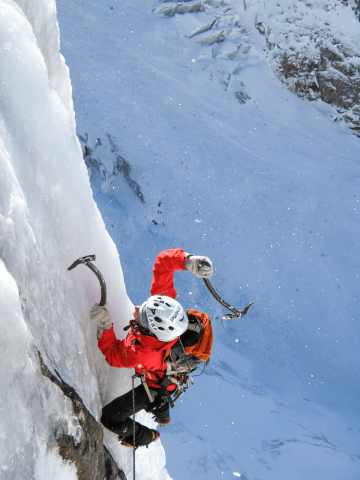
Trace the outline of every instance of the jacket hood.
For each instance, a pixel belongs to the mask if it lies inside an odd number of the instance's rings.
[[[140,334],[142,333],[136,333],[132,326],[131,331],[131,335],[135,337],[140,344],[145,348],[159,352],[161,351],[165,351],[171,348],[177,341],[179,337],[176,338],[170,342],[162,342],[158,340],[155,336]]]

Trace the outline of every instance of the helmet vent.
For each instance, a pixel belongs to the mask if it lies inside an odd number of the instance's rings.
[[[185,311],[181,305],[174,299],[168,297],[168,296],[159,294],[150,297],[141,307],[142,317],[144,317],[141,321],[144,328],[147,327],[152,334],[161,342],[169,342],[174,340],[183,333],[185,332],[188,326],[188,319]],[[170,0],[161,0],[165,2]]]

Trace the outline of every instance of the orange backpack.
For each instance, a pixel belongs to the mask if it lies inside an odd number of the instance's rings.
[[[170,369],[172,372],[181,371],[191,371],[204,362],[208,363],[211,353],[213,342],[213,333],[210,318],[205,314],[201,312],[193,310],[186,311],[189,318],[189,325],[188,330],[195,330],[194,322],[190,322],[190,317],[196,317],[197,322],[201,321],[201,332],[200,337],[194,345],[186,346],[186,341],[180,337],[178,342],[173,345],[170,350],[167,350],[165,356],[165,361],[168,367],[168,376],[170,373]],[[183,344],[184,341],[185,347]]]
[[[200,319],[204,327],[202,335],[199,342],[193,346],[184,348],[186,354],[190,354],[204,361],[208,360],[210,356],[213,343],[213,332],[211,322],[209,316],[201,312],[190,309],[188,313],[195,316]]]

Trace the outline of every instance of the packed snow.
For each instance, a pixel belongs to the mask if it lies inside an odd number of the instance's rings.
[[[211,362],[171,412],[171,424],[160,429],[161,441],[136,452],[136,475],[143,480],[240,478],[250,480],[359,479],[360,469],[359,366],[359,139],[332,119],[333,108],[321,102],[309,104],[293,95],[276,77],[264,51],[264,38],[254,26],[261,14],[279,15],[276,3],[251,2],[218,0],[178,3],[132,0],[27,0],[0,0],[0,158],[2,187],[0,191],[1,373],[0,470],[5,479],[77,478],[74,465],[61,461],[54,436],[60,427],[76,438],[82,437],[65,396],[40,373],[37,349],[52,372],[74,387],[97,420],[103,405],[130,389],[130,372],[108,367],[97,347],[95,328],[89,320],[89,310],[101,293],[95,276],[83,265],[68,273],[66,268],[80,256],[94,253],[108,288],[108,306],[119,339],[126,335],[121,329],[131,317],[133,304],[141,304],[149,295],[153,263],[160,250],[177,247],[212,259],[215,269],[211,282],[226,301],[237,308],[256,302],[243,320],[222,321],[225,310],[214,301],[200,279],[185,271],[174,275],[180,302],[187,308],[198,308],[211,316],[216,337]],[[132,475],[131,450],[120,446],[115,435],[105,431],[105,442],[129,479]],[[306,3],[333,6],[347,19],[350,11],[333,0]],[[140,413],[137,419],[153,426],[150,415]],[[345,33],[353,41],[353,25]]]

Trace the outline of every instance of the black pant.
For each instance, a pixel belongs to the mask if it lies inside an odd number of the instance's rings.
[[[133,421],[130,417],[133,413],[133,406],[132,389],[130,391],[114,400],[103,408],[102,413],[101,421],[104,426],[111,431],[132,444],[133,438]],[[158,397],[155,402],[157,405],[154,409],[142,384],[134,389],[135,401],[135,413],[145,409],[148,413],[153,413],[158,421],[169,419],[169,404],[167,398],[163,397],[159,403]],[[146,445],[152,440],[152,433],[150,429],[135,421],[135,441],[137,446]],[[160,389],[150,389],[154,399],[159,393]]]

